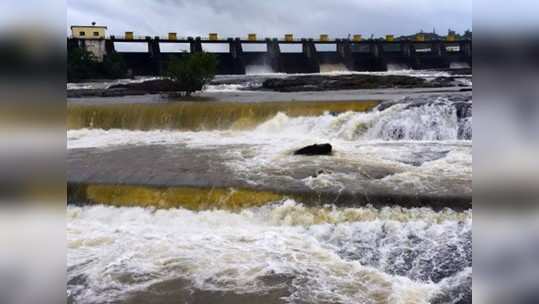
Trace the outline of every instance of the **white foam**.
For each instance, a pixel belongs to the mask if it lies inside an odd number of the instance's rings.
[[[209,84],[211,85],[206,85],[204,89],[205,92],[240,92],[245,89],[248,88],[248,84],[225,84],[213,85]]]
[[[170,130],[154,130],[150,131],[85,129],[68,131],[67,149],[84,148],[101,148],[131,145],[182,145],[189,148],[214,150],[218,146],[226,146],[220,157],[225,158],[222,163],[253,185],[267,177],[284,178],[288,168],[294,169],[309,166],[313,168],[312,177],[300,177],[301,182],[314,190],[337,190],[356,185],[358,180],[369,178],[369,171],[361,168],[375,168],[392,174],[372,182],[396,190],[416,189],[428,192],[438,188],[440,192],[448,186],[447,181],[452,180],[463,185],[471,180],[471,141],[458,140],[459,125],[453,106],[440,104],[405,109],[406,104],[399,104],[385,110],[366,113],[349,112],[336,115],[326,114],[315,117],[290,117],[281,112],[252,130],[238,131],[229,130],[220,131],[186,132]],[[308,144],[330,142],[335,152],[333,156],[307,159],[291,155],[294,150]],[[315,168],[339,169],[334,173],[316,174]],[[471,119],[467,123],[471,134]]]
[[[66,84],[68,90],[79,89],[105,89],[113,85],[123,84],[136,83],[140,83],[153,80],[163,79],[163,77],[142,76],[138,76],[132,79],[118,79],[107,81],[94,81],[90,82],[70,83]]]
[[[68,279],[84,277],[69,284],[68,291],[79,303],[91,303],[121,299],[130,291],[143,289],[152,284],[176,278],[188,279],[194,287],[205,290],[223,290],[244,293],[263,293],[276,287],[261,280],[265,276],[289,276],[292,294],[289,300],[302,299],[308,302],[318,302],[331,299],[343,303],[381,301],[391,303],[428,303],[428,298],[439,289],[437,285],[421,279],[409,279],[415,274],[397,275],[383,263],[369,263],[348,254],[349,246],[366,242],[382,255],[390,258],[400,246],[407,244],[409,235],[415,235],[426,244],[433,242],[452,244],[466,239],[460,230],[459,220],[465,220],[467,229],[471,229],[471,214],[458,214],[448,211],[437,213],[427,209],[412,209],[388,208],[381,210],[370,208],[306,208],[291,200],[277,205],[245,210],[239,213],[220,211],[193,212],[181,209],[161,210],[97,206],[79,207],[69,206],[67,210]],[[323,213],[332,220],[321,220]],[[376,242],[388,247],[375,247]],[[383,237],[379,231],[386,231]],[[420,246],[412,250],[424,249]]]
[[[343,72],[347,73],[350,72],[347,67],[343,64],[341,63],[337,63],[339,64],[321,64],[320,66],[320,70],[321,74],[329,73],[334,72]]]
[[[273,74],[275,73],[271,67],[272,66],[266,65],[249,65],[245,67],[246,73],[246,75],[264,75]]]
[[[412,71],[412,70],[408,64],[389,63],[387,65],[387,70],[390,72],[399,71],[409,73],[413,72]]]

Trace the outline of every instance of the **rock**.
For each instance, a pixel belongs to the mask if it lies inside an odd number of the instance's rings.
[[[458,119],[460,119],[470,117],[472,116],[472,103],[470,102],[457,102],[459,103],[455,103],[454,105],[456,109]]]
[[[166,79],[155,79],[157,80],[152,80],[122,84],[111,85],[110,87],[103,89],[77,89],[67,90],[67,97],[71,98],[86,97],[106,97],[129,96],[135,95],[156,94],[177,91],[177,87],[172,80]]]
[[[154,93],[176,91],[177,87],[173,81],[169,79],[158,79],[154,80],[150,80],[141,82],[134,82],[130,83],[113,85],[109,87],[109,90],[119,89],[123,89],[133,91],[142,91],[148,93]]]
[[[451,75],[472,75],[472,69],[471,67],[467,68],[463,68],[443,69],[437,69],[440,71],[446,72],[450,74]]]
[[[408,88],[431,87],[434,85],[428,83],[425,79],[409,76],[389,75],[385,76],[375,75],[340,75],[336,76],[314,75],[303,75],[284,78],[271,78],[264,81],[261,89],[283,92],[312,91],[342,90],[363,89],[398,88]]]
[[[325,144],[316,144],[304,147],[294,152],[294,155],[310,155],[308,156],[317,155],[331,155],[332,153],[332,148],[331,144],[327,143]]]
[[[317,178],[319,176],[323,174],[333,174],[333,172],[329,170],[319,169],[321,170],[317,170],[312,176],[313,178]]]

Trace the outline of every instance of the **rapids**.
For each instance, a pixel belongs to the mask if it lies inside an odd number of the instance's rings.
[[[118,208],[102,206],[68,207],[68,296],[71,301],[79,303],[121,302],[134,303],[141,299],[151,298],[155,301],[192,301],[195,294],[200,302],[211,299],[211,292],[220,294],[224,303],[235,294],[250,295],[250,299],[258,303],[455,303],[460,299],[468,299],[471,286],[471,212],[458,213],[448,210],[436,212],[426,208],[416,209],[386,208],[339,208],[332,206],[309,208],[290,200],[262,207],[247,209],[234,213],[219,210],[196,212],[179,209],[160,210],[136,208]],[[280,297],[274,298],[276,291]]]
[[[435,97],[431,102],[415,104],[404,102],[368,112],[356,112],[367,110],[377,104],[373,102],[326,102],[267,103],[253,104],[229,103],[203,104],[191,103],[176,105],[140,105],[72,106],[68,108],[68,148],[74,148],[130,144],[175,143],[190,132],[165,131],[158,128],[167,126],[171,129],[189,130],[196,131],[218,129],[233,129],[224,131],[200,132],[201,136],[220,137],[227,134],[232,139],[227,143],[244,140],[248,143],[268,141],[265,137],[290,138],[318,138],[322,140],[368,141],[373,140],[410,140],[425,141],[470,140],[472,136],[472,113],[458,114],[462,101],[455,101],[442,97]],[[124,129],[141,130],[159,129],[154,132],[130,132]],[[91,143],[85,141],[96,137],[100,137]],[[464,102],[471,108],[471,101]],[[218,141],[206,141],[212,145]]]
[[[356,98],[323,101],[255,102],[210,101],[204,102],[68,102],[67,137],[68,161],[68,182],[79,183],[87,196],[72,196],[67,209],[67,303],[343,303],[347,304],[366,303],[471,303],[472,253],[472,96],[469,91],[444,94],[419,93],[413,96],[392,98],[384,91],[385,101],[360,101]],[[334,155],[317,157],[292,156],[292,151],[307,144],[330,142],[334,148]],[[241,90],[245,79],[227,75],[207,89],[215,93]],[[376,199],[385,195],[397,199],[390,203]],[[430,77],[438,77],[434,72],[416,71]],[[358,92],[338,92],[352,97]],[[402,197],[411,198],[412,203],[398,200]],[[248,99],[250,92],[236,94]],[[444,208],[457,201],[455,209]],[[309,197],[289,194],[308,193]],[[399,70],[386,73],[409,73]]]

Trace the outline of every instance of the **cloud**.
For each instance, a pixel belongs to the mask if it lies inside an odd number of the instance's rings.
[[[67,24],[88,24],[93,21],[108,26],[111,34],[120,34],[126,31],[134,31],[142,35],[165,35],[169,32],[176,32],[185,36],[204,36],[211,32],[217,32],[222,36],[231,37],[244,36],[252,31],[263,37],[276,37],[288,33],[293,33],[298,37],[313,37],[325,32],[334,37],[344,37],[351,33],[380,36],[390,33],[397,34],[410,34],[422,29],[429,32],[433,27],[442,34],[450,28],[461,32],[472,27],[472,5],[470,0],[439,1],[423,0],[411,0],[407,1],[395,0],[363,1],[353,0],[275,0],[269,1],[247,0],[169,0],[139,1],[119,0],[115,1],[101,0],[67,0]]]

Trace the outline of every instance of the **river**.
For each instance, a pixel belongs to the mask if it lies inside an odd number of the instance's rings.
[[[374,90],[286,93],[249,91],[249,86],[255,86],[267,77],[287,77],[287,75],[223,76],[201,96],[205,101],[171,101],[152,96],[74,99],[68,101],[68,178],[73,194],[67,209],[68,267],[68,301],[74,303],[471,303],[472,257],[472,94],[449,88],[445,90]],[[306,145],[330,142],[335,150],[331,156],[294,156],[293,151]],[[435,77],[443,72],[421,71],[394,71],[389,73],[413,73],[422,77]],[[105,82],[67,86],[107,86]]]

